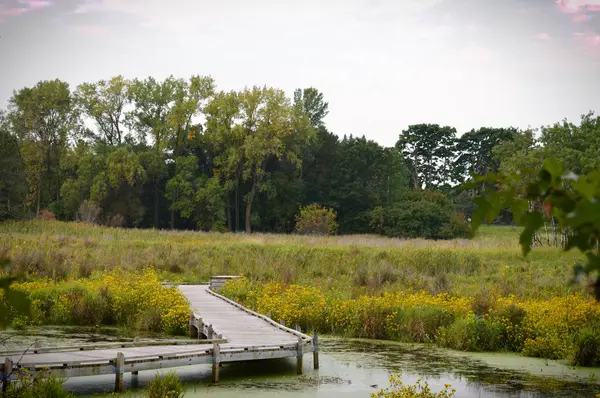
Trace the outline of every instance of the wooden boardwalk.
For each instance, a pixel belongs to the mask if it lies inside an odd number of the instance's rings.
[[[136,375],[138,371],[201,364],[212,364],[213,374],[213,382],[219,382],[219,368],[221,363],[290,357],[297,357],[298,374],[302,374],[302,363],[303,353],[314,352],[314,367],[318,368],[318,343],[316,333],[314,338],[280,324],[263,315],[258,314],[210,290],[208,285],[182,285],[178,287],[191,303],[192,311],[190,318],[190,340],[167,341],[151,345],[142,343],[113,343],[67,347],[35,347],[26,352],[0,352],[6,358],[0,369],[4,388],[15,376],[15,370],[22,368],[32,373],[43,371],[52,373],[62,377],[72,377],[108,374],[115,374],[115,391],[123,391],[123,373],[130,372]]]

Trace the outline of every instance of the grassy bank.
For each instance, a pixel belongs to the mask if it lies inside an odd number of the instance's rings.
[[[582,286],[570,286],[567,282],[572,274],[571,265],[582,258],[576,253],[566,254],[555,248],[538,248],[525,260],[518,245],[518,231],[508,227],[493,227],[485,229],[473,240],[434,241],[393,239],[369,236],[311,237],[304,236],[224,234],[117,229],[51,221],[30,221],[0,225],[0,256],[10,260],[13,273],[23,273],[60,280],[89,277],[95,271],[109,271],[116,268],[133,271],[149,267],[155,270],[162,279],[173,281],[207,281],[212,274],[241,274],[253,281],[308,285],[336,291],[348,298],[398,291],[426,291],[433,294],[444,293],[467,297],[479,292],[495,291],[499,294],[533,298],[549,298],[583,291]]]

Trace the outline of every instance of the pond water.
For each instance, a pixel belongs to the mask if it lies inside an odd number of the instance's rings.
[[[232,364],[224,364],[221,369],[221,383],[217,386],[211,386],[211,365],[203,365],[177,368],[177,373],[185,384],[185,397],[232,397],[236,396],[261,397],[330,397],[341,394],[345,397],[368,397],[370,393],[387,386],[390,373],[401,372],[403,381],[413,383],[419,378],[426,379],[433,390],[438,391],[447,383],[457,390],[456,397],[595,397],[600,391],[600,368],[572,368],[555,361],[526,358],[510,354],[478,354],[458,352],[440,349],[429,345],[414,345],[352,339],[322,338],[320,342],[320,370],[312,370],[312,354],[305,355],[304,366],[304,375],[297,377],[295,359],[288,359]],[[81,342],[123,340],[125,336],[115,331],[97,330],[50,329],[34,336],[54,345]],[[82,396],[96,396],[112,391],[114,384],[113,375],[69,379],[65,384],[68,389]],[[125,387],[130,396],[141,396],[142,388],[155,376],[155,371],[147,371],[135,376],[125,374]],[[10,346],[26,344],[32,341],[32,334],[13,332],[10,340]]]

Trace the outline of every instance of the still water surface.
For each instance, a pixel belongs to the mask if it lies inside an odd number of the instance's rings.
[[[177,373],[185,384],[185,397],[280,397],[284,398],[307,397],[369,397],[369,393],[387,386],[389,373],[402,372],[404,382],[414,383],[418,378],[426,379],[434,391],[440,390],[446,382],[452,385],[458,397],[595,397],[600,391],[600,369],[575,369],[554,361],[531,359],[509,354],[470,354],[444,350],[428,345],[412,345],[383,342],[329,338],[321,338],[320,369],[316,371],[312,369],[312,354],[305,355],[303,376],[297,376],[295,358],[224,365],[221,369],[221,382],[219,386],[210,386],[211,374],[210,365],[177,368]],[[34,335],[50,344],[72,344],[80,342],[124,340],[114,332],[50,330]],[[64,385],[79,396],[96,396],[111,391],[114,385],[113,375],[69,379]],[[125,374],[125,387],[131,396],[141,396],[142,389],[154,375],[154,371],[142,372],[137,376]],[[31,340],[32,336],[20,332],[11,338],[11,345],[21,345]]]

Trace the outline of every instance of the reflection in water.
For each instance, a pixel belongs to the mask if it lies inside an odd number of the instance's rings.
[[[248,396],[253,397],[330,397],[341,394],[345,397],[368,397],[370,393],[388,385],[388,375],[393,372],[402,372],[404,381],[412,383],[421,377],[427,379],[433,390],[440,390],[445,383],[450,383],[457,391],[456,397],[595,397],[600,391],[600,369],[572,369],[557,362],[518,357],[511,354],[470,354],[453,352],[426,345],[410,345],[371,341],[322,338],[320,356],[321,370],[313,371],[311,354],[305,356],[303,376],[296,376],[295,359],[290,359],[224,364],[221,370],[221,382],[219,386],[210,386],[211,374],[210,365],[206,365],[177,368],[177,373],[185,384],[187,397],[213,396],[218,397]],[[122,339],[124,335],[116,332],[107,333],[87,330],[77,331],[69,330],[68,335],[55,331],[46,331],[43,339],[55,345],[69,343]],[[92,395],[111,391],[114,385],[114,375],[67,380],[66,387],[80,395]],[[125,375],[125,387],[132,396],[141,396],[141,389],[154,377],[155,371],[147,371],[135,376],[129,374]],[[32,338],[21,335],[12,341],[25,343]]]

